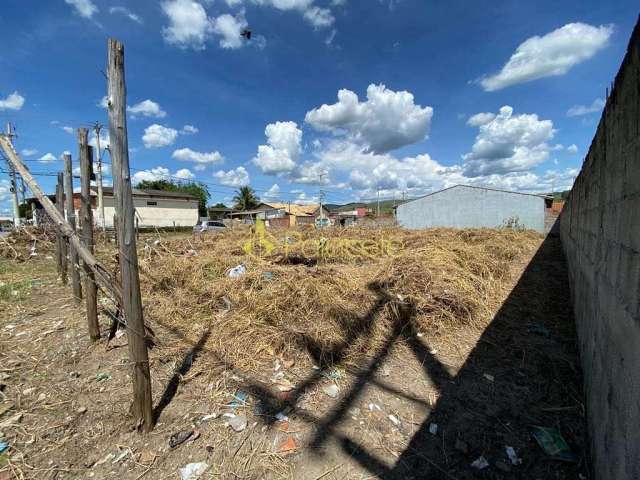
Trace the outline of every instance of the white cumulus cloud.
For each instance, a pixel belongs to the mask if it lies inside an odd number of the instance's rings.
[[[228,14],[223,14],[212,20],[212,31],[221,37],[219,41],[220,47],[227,49],[234,49],[241,48],[244,44],[244,39],[241,35],[242,32],[248,25],[243,13],[241,13],[235,16]]]
[[[290,172],[294,170],[301,151],[302,132],[295,122],[277,122],[267,125],[265,130],[265,134],[267,138],[267,145],[260,145],[256,156],[252,161],[263,173],[270,174],[277,174],[286,172]]]
[[[161,166],[136,172],[132,177],[132,183],[134,186],[143,181],[169,180],[173,179],[186,180],[191,180],[196,177],[187,169],[180,169],[172,174],[168,168]]]
[[[25,98],[16,91],[15,91],[3,99],[0,99],[0,111],[5,110],[19,110],[24,106]]]
[[[76,14],[84,18],[90,19],[99,11],[97,6],[90,0],[64,0],[68,5],[72,6]]]
[[[329,9],[313,6],[304,11],[304,19],[316,29],[327,28],[333,25],[335,19],[333,15]]]
[[[543,36],[533,36],[519,45],[508,61],[498,73],[481,79],[480,83],[485,91],[494,91],[510,86],[550,76],[564,75],[574,66],[592,57],[599,51],[606,47],[614,28],[608,24],[597,27],[582,23],[570,23]]]
[[[294,9],[303,11],[313,4],[313,0],[252,0],[254,4],[263,5],[269,5],[281,10],[294,10]]]
[[[344,88],[338,92],[338,102],[331,105],[325,104],[306,113],[305,122],[319,131],[330,131],[337,135],[346,134],[352,141],[360,144],[377,153],[382,153],[424,140],[428,134],[433,114],[432,106],[423,107],[415,104],[413,94],[406,91],[395,92],[382,85],[371,84],[367,90],[367,100],[360,103],[357,94]]]
[[[57,160],[56,156],[49,152],[48,152],[38,159],[39,162],[42,163],[49,163],[53,162]]]
[[[467,125],[474,127],[478,127],[485,124],[491,122],[495,118],[495,114],[488,112],[482,112],[474,115],[470,117],[467,121]]]
[[[215,173],[213,177],[217,178],[220,183],[227,186],[238,187],[244,186],[249,184],[250,179],[247,171],[244,167],[240,166],[235,169],[230,170],[225,172],[226,171],[221,170]]]
[[[169,26],[163,28],[162,32],[164,40],[169,44],[175,45],[181,48],[186,48],[190,47],[197,50],[201,50],[205,48],[205,44],[211,31],[212,25],[203,6],[198,2],[194,0],[168,0],[161,3],[161,7],[164,13],[169,19]]]
[[[278,184],[273,184],[266,192],[261,195],[261,200],[264,201],[272,201],[278,199],[280,196],[280,188]]]
[[[133,117],[140,115],[146,117],[163,118],[167,116],[166,112],[162,110],[159,104],[149,99],[147,99],[132,106],[127,106],[127,112]]]
[[[195,151],[189,148],[182,148],[174,151],[171,158],[181,161],[187,161],[202,165],[211,164],[218,164],[223,162],[224,158],[218,151],[208,152],[201,152]]]
[[[21,150],[21,153],[24,157],[28,157],[36,155],[38,152],[38,150],[36,149],[32,149],[26,148]]]
[[[516,171],[523,171],[547,161],[551,147],[547,142],[552,139],[555,133],[552,121],[548,120],[539,120],[537,115],[529,114],[513,115],[513,109],[509,106],[503,106],[496,117],[491,121],[480,126],[478,134],[470,152],[464,155],[464,174],[471,177],[499,173],[504,173]]]
[[[157,124],[153,124],[145,129],[142,139],[145,147],[148,148],[157,148],[172,145],[175,141],[178,135],[178,131],[174,129]]]
[[[143,181],[170,180],[171,176],[170,171],[167,167],[164,167],[159,166],[154,168],[146,170],[140,171],[135,172],[132,178],[132,183],[134,186],[138,184]]]
[[[140,16],[132,12],[125,7],[119,6],[109,8],[109,14],[118,14],[122,15],[139,24],[144,23]]]
[[[573,144],[568,147],[567,148],[567,152],[571,154],[577,154],[578,150],[578,148],[576,144]]]
[[[184,125],[180,133],[184,135],[190,135],[195,134],[199,132],[198,128],[192,125]]]
[[[567,116],[572,117],[586,115],[592,113],[601,112],[605,104],[604,99],[597,98],[589,105],[575,105],[568,109]]]
[[[304,20],[317,29],[330,27],[334,23],[335,19],[330,9],[319,7],[314,4],[314,0],[226,0],[227,5],[231,7],[236,7],[250,2],[255,5],[270,7],[283,11],[296,11],[302,14]],[[331,6],[336,6],[341,5],[345,2],[339,0],[339,3],[332,3]]]
[[[319,197],[316,195],[310,195],[304,192],[301,192],[297,197],[294,202],[295,204],[304,205],[311,205],[318,204],[319,202]]]
[[[196,177],[195,176],[189,169],[183,168],[184,169],[180,169],[175,172],[174,177],[183,180],[192,180]]]

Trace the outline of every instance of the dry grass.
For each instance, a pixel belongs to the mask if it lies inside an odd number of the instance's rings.
[[[22,262],[26,261],[41,252],[47,251],[48,252],[52,250],[55,242],[55,232],[51,229],[26,227],[22,227],[13,231],[8,237],[0,236],[0,258],[10,259],[15,261]]]
[[[540,244],[542,237],[538,233],[507,230],[456,230],[438,229],[411,233],[400,229],[349,229],[267,232],[266,241],[261,242],[245,228],[225,234],[209,235],[197,239],[148,242],[141,249],[142,285],[147,318],[180,331],[194,342],[209,327],[213,332],[206,346],[221,360],[245,370],[260,371],[278,355],[296,358],[304,363],[341,363],[354,366],[380,348],[398,322],[410,322],[414,331],[435,332],[470,325],[482,326],[503,296],[503,283],[512,263],[523,259]],[[247,267],[247,273],[238,279],[229,278],[227,271],[241,263]],[[412,312],[410,318],[398,315],[399,310]],[[249,243],[253,245],[253,253],[247,253]]]
[[[504,295],[503,287],[511,264],[527,257],[541,243],[542,235],[528,231],[476,229],[464,230],[436,229],[412,232],[396,228],[371,229],[367,228],[329,229],[320,232],[312,228],[268,231],[262,235],[245,226],[223,234],[210,234],[184,239],[147,235],[138,244],[146,319],[174,329],[194,344],[208,328],[213,332],[207,342],[207,350],[214,352],[220,361],[247,371],[260,371],[278,355],[297,358],[299,363],[338,363],[355,366],[379,349],[399,322],[410,322],[411,331],[440,334],[462,326],[483,326]],[[39,255],[52,255],[51,231],[22,229],[5,240],[27,262],[34,242]],[[114,243],[98,242],[96,255],[114,272]],[[0,296],[7,308],[13,299],[14,285],[6,281]],[[246,266],[246,274],[236,279],[228,277],[228,270],[242,263]]]

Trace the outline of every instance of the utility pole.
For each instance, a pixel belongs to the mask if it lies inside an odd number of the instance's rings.
[[[98,194],[98,223],[101,227],[104,233],[106,229],[103,198],[102,168],[102,152],[100,142],[100,133],[102,126],[99,122],[95,122],[93,127],[96,135],[97,159],[97,166],[96,179]]]
[[[381,216],[380,215],[380,189],[378,185],[377,190],[377,217]]]
[[[12,196],[14,217],[14,227],[17,227],[21,225],[21,221],[19,209],[18,194],[18,190],[15,170],[13,166],[9,163],[10,169],[10,184]],[[7,121],[7,130],[6,137],[8,138],[11,148],[15,150],[13,147],[13,137],[15,136],[13,132],[13,127],[11,123]]]
[[[126,93],[124,45],[111,37],[108,41],[108,91],[107,95],[112,171],[114,191],[119,258],[123,296],[123,307],[127,331],[129,358],[132,365],[132,375],[134,399],[131,411],[137,425],[145,432],[151,431],[154,425],[150,372],[145,332],[134,226],[134,210],[130,172],[126,116]]]

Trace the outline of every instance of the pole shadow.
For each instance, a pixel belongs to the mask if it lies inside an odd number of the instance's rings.
[[[181,363],[175,371],[168,383],[157,405],[154,409],[153,413],[154,425],[157,421],[164,410],[172,401],[176,394],[182,377],[188,373],[197,357],[202,351],[207,341],[211,334],[211,328],[207,328],[203,333],[199,339],[184,356]]]
[[[387,293],[384,285],[372,284],[368,287],[376,294],[377,300],[365,315],[348,317],[342,311],[344,340],[324,345],[303,333],[290,331],[299,345],[322,367],[341,364],[350,346],[370,332],[383,309],[392,308],[394,320],[384,344],[365,365],[357,370],[353,383],[330,412],[321,416],[312,412],[296,410],[295,415],[316,429],[309,445],[315,454],[322,455],[322,447],[330,437],[336,440],[344,452],[372,476],[386,480],[451,478],[458,479],[575,479],[580,474],[589,479],[582,384],[566,266],[559,239],[555,236],[547,236],[458,372],[453,376],[417,334],[414,306]],[[338,428],[369,384],[377,385],[376,371],[397,341],[403,341],[439,392],[437,403],[414,435],[407,439],[406,446],[395,463],[391,464],[366,449],[358,440],[344,435]],[[240,386],[249,392],[262,407],[262,421],[268,425],[275,423],[274,414],[289,406],[294,408],[301,396],[324,379],[321,371],[314,371],[284,398],[267,385],[249,378]],[[575,464],[555,462],[546,456],[530,435],[534,425],[558,428],[580,460]],[[180,377],[188,372],[194,358],[203,350],[227,369],[236,371],[234,366],[204,346],[212,331],[208,329],[185,357],[169,383],[154,412],[155,421],[177,393]],[[505,446],[513,446],[523,461],[521,465],[511,465],[505,453]],[[469,464],[482,455],[491,465],[483,470],[475,469]],[[428,432],[431,422],[439,425],[438,436]],[[422,400],[400,392],[394,392],[418,403]],[[164,325],[181,338],[187,340],[176,328]]]
[[[571,305],[566,264],[559,239],[548,235],[457,374],[449,380],[444,368],[413,333],[413,324],[406,326],[406,339],[418,361],[424,363],[424,372],[439,386],[440,395],[435,408],[413,436],[396,462],[390,467],[350,439],[341,439],[342,446],[361,466],[377,477],[385,480],[450,478],[461,479],[562,479],[589,478],[581,371],[579,366],[577,341]],[[532,425],[558,429],[579,458],[577,463],[564,463],[553,460],[543,452],[532,437]],[[522,459],[522,464],[512,466],[505,452],[506,445],[514,447]],[[491,465],[480,471],[472,467],[471,462],[483,455]],[[431,422],[439,425],[438,436],[428,432]]]

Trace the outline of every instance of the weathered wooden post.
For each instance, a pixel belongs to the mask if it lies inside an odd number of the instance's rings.
[[[75,208],[73,199],[72,159],[71,154],[64,154],[64,190],[67,219],[74,232],[76,229],[76,219]],[[77,304],[82,300],[82,292],[80,280],[79,266],[79,257],[77,251],[71,242],[68,244],[71,273],[71,281],[74,299]]]
[[[18,172],[33,194],[38,200],[46,213],[52,220],[56,229],[60,231],[73,245],[82,261],[93,270],[97,283],[110,298],[118,305],[122,305],[122,291],[119,284],[86,248],[78,234],[73,230],[68,222],[38,184],[13,147],[7,135],[0,134],[0,149],[9,163]]]
[[[88,130],[85,128],[78,128],[78,135],[81,181],[81,207],[80,211],[81,223],[81,235],[83,243],[89,253],[93,255],[93,224],[90,191],[90,182],[92,163],[92,150],[88,143]],[[100,334],[97,311],[97,287],[93,271],[88,265],[84,264],[84,288],[89,336],[92,341],[96,341],[100,338]]]
[[[56,237],[56,255],[58,263],[58,271],[62,283],[66,285],[67,283],[67,250],[66,246],[67,242],[61,232],[57,230]],[[64,217],[63,186],[63,173],[59,172],[57,177],[56,194],[56,206],[59,213]]]
[[[117,226],[117,230],[124,316],[127,324],[128,345],[130,360],[133,366],[133,385],[134,397],[132,412],[138,424],[143,431],[150,431],[153,427],[153,415],[150,374],[142,307],[134,225],[134,209],[130,174],[126,116],[126,91],[124,65],[124,45],[114,39],[108,39],[108,94],[107,98],[109,119],[110,145]]]

